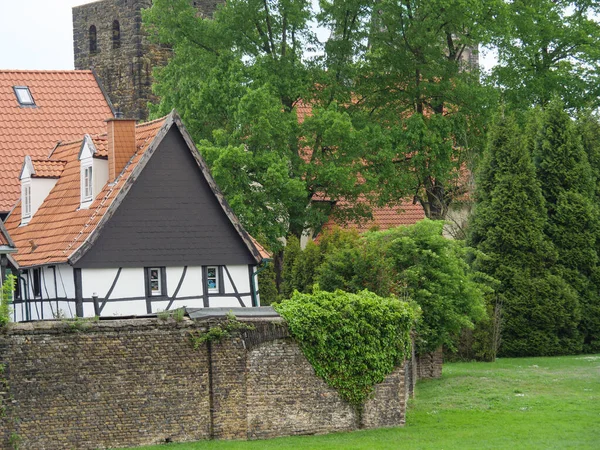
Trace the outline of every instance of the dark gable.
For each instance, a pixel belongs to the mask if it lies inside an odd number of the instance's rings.
[[[106,224],[94,244],[74,266],[82,268],[136,267],[161,266],[246,264],[256,264],[256,262],[214,195],[177,127],[173,126],[162,141],[112,217]]]

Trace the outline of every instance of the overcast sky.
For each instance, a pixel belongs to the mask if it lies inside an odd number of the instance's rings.
[[[88,0],[0,0],[0,69],[73,69],[72,16],[71,7],[92,2]]]
[[[71,7],[92,2],[91,0],[0,0],[0,69],[73,69],[72,16]],[[489,67],[491,63],[486,59],[481,62]]]

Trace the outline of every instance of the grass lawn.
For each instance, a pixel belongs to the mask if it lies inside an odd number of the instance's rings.
[[[410,402],[405,427],[315,436],[307,436],[248,442],[205,441],[189,444],[178,444],[144,447],[145,450],[258,449],[487,449],[550,449],[555,448],[600,449],[600,355],[541,358],[500,359],[494,363],[459,363],[445,364],[442,379],[418,382],[416,398]]]

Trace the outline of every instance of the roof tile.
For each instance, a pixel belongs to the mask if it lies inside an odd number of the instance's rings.
[[[0,116],[2,124],[0,133],[0,211],[9,211],[18,199],[20,191],[19,175],[25,155],[29,155],[33,158],[46,157],[60,139],[69,140],[81,138],[86,132],[95,134],[104,132],[106,127],[104,120],[112,116],[112,112],[91,71],[34,71],[0,70]],[[28,86],[37,107],[20,107],[12,86]]]

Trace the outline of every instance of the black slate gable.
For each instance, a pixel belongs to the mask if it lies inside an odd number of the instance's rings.
[[[169,266],[198,265],[257,264],[255,259],[227,216],[208,183],[177,126],[172,126],[154,152],[114,214],[103,227],[94,243],[76,263],[75,267],[86,268]]]

